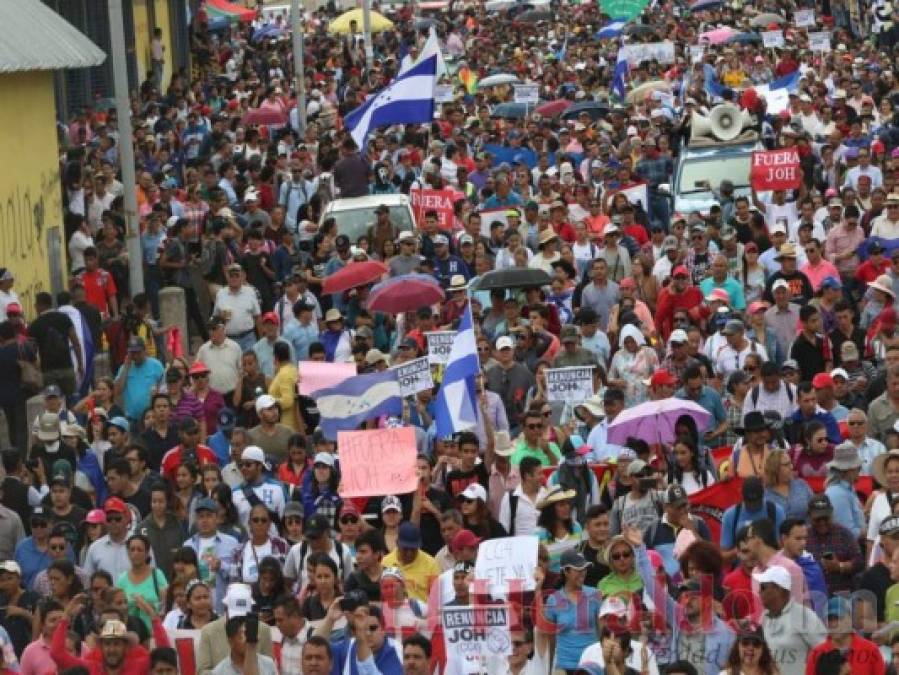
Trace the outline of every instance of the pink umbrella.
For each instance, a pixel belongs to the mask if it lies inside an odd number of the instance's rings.
[[[701,433],[705,430],[711,415],[706,409],[689,400],[670,397],[665,399],[642,403],[619,414],[608,428],[608,440],[613,443],[624,444],[629,437],[641,439],[649,444],[668,443],[675,439],[675,426],[677,419],[683,415],[688,415],[693,418]]]
[[[244,125],[284,125],[287,121],[287,115],[283,112],[273,108],[254,108],[248,110],[243,116],[241,123]]]
[[[538,107],[534,111],[545,117],[554,117],[560,114],[570,106],[572,102],[566,99],[557,99],[537,106]]]
[[[706,41],[713,45],[718,45],[724,43],[739,32],[729,27],[722,27],[700,34],[699,38],[701,41]]]
[[[376,285],[371,289],[367,304],[369,310],[395,314],[416,310],[421,307],[432,305],[445,299],[445,294],[438,281],[429,275],[413,273],[389,279]]]

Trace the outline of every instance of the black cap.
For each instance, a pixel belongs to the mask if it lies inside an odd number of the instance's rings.
[[[306,520],[304,528],[304,536],[308,538],[318,538],[328,533],[331,528],[331,524],[328,518],[321,514],[316,513]]]
[[[338,235],[335,239],[335,247],[338,249],[345,249],[350,247],[350,238],[346,235]]]
[[[367,593],[362,588],[357,588],[346,592],[340,602],[340,609],[343,611],[354,611],[359,608],[369,605],[370,601]]]
[[[758,503],[763,500],[764,492],[764,487],[760,478],[756,476],[751,476],[743,480],[742,493],[743,501],[748,504],[753,503]]]
[[[200,428],[196,419],[192,417],[186,417],[180,421],[178,425],[178,430],[181,432],[192,432]]]
[[[808,513],[810,518],[813,518],[817,516],[831,515],[833,511],[832,504],[826,494],[819,494],[814,496],[809,500],[808,507]]]
[[[688,504],[688,496],[685,489],[680,484],[672,484],[667,490],[665,498],[665,504],[672,506],[680,506]]]

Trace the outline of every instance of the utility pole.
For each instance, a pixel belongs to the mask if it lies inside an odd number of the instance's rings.
[[[306,109],[305,75],[304,70],[304,18],[299,0],[291,0],[292,45],[294,62],[296,100],[298,116],[298,123],[300,127],[301,133],[305,133],[307,124]]]
[[[372,67],[373,55],[370,6],[371,0],[362,0],[363,22],[364,46],[366,62],[366,72],[370,74]]]
[[[114,93],[118,124],[118,151],[124,191],[124,204],[126,223],[126,242],[129,261],[129,272],[130,292],[131,296],[144,291],[143,265],[137,205],[135,166],[129,94],[122,0],[108,0],[108,9],[110,25],[110,58],[112,63],[114,79]]]

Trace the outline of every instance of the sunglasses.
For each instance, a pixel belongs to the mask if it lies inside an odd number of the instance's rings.
[[[865,424],[865,422],[863,421],[858,420],[854,421],[849,421],[846,423],[850,426],[861,426]]]
[[[32,529],[37,528],[44,528],[49,526],[48,522],[46,521],[32,521],[31,524]]]
[[[523,641],[513,641],[512,643],[513,647],[517,648],[525,645],[530,644],[526,641],[521,640]]]
[[[536,430],[540,429],[544,426],[543,425],[542,423],[533,423],[525,425],[527,429]]]
[[[265,524],[270,522],[270,519],[265,517],[254,517],[250,519],[250,522],[256,524]]]
[[[740,641],[740,646],[746,646],[759,647],[762,645],[762,641],[757,638],[742,638]]]
[[[340,524],[351,524],[358,523],[360,519],[355,516],[345,516],[340,518]]]
[[[191,375],[191,379],[205,379],[209,377],[209,373],[197,373],[199,374],[195,374]]]
[[[54,551],[65,551],[67,547],[66,545],[50,545],[52,546],[48,546],[49,550]]]
[[[610,559],[614,561],[625,560],[632,558],[632,553],[628,551],[617,553],[610,555]]]
[[[110,523],[122,522],[124,520],[123,516],[119,515],[115,516],[111,515],[107,515],[106,518],[107,522]]]

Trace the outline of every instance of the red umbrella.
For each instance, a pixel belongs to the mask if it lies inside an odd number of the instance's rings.
[[[558,115],[568,108],[573,103],[566,99],[557,99],[542,104],[536,107],[535,112],[536,112],[545,117],[554,117]]]
[[[287,114],[279,110],[272,108],[256,108],[254,109],[249,109],[244,115],[241,121],[242,125],[284,125],[288,120]]]
[[[370,292],[367,305],[369,310],[397,314],[432,305],[445,299],[445,295],[437,280],[428,275],[414,273],[389,279],[374,286]]]
[[[388,271],[388,267],[379,261],[370,260],[361,262],[352,262],[326,278],[323,283],[323,292],[327,294],[340,293],[347,290],[370,283],[377,280]]]

